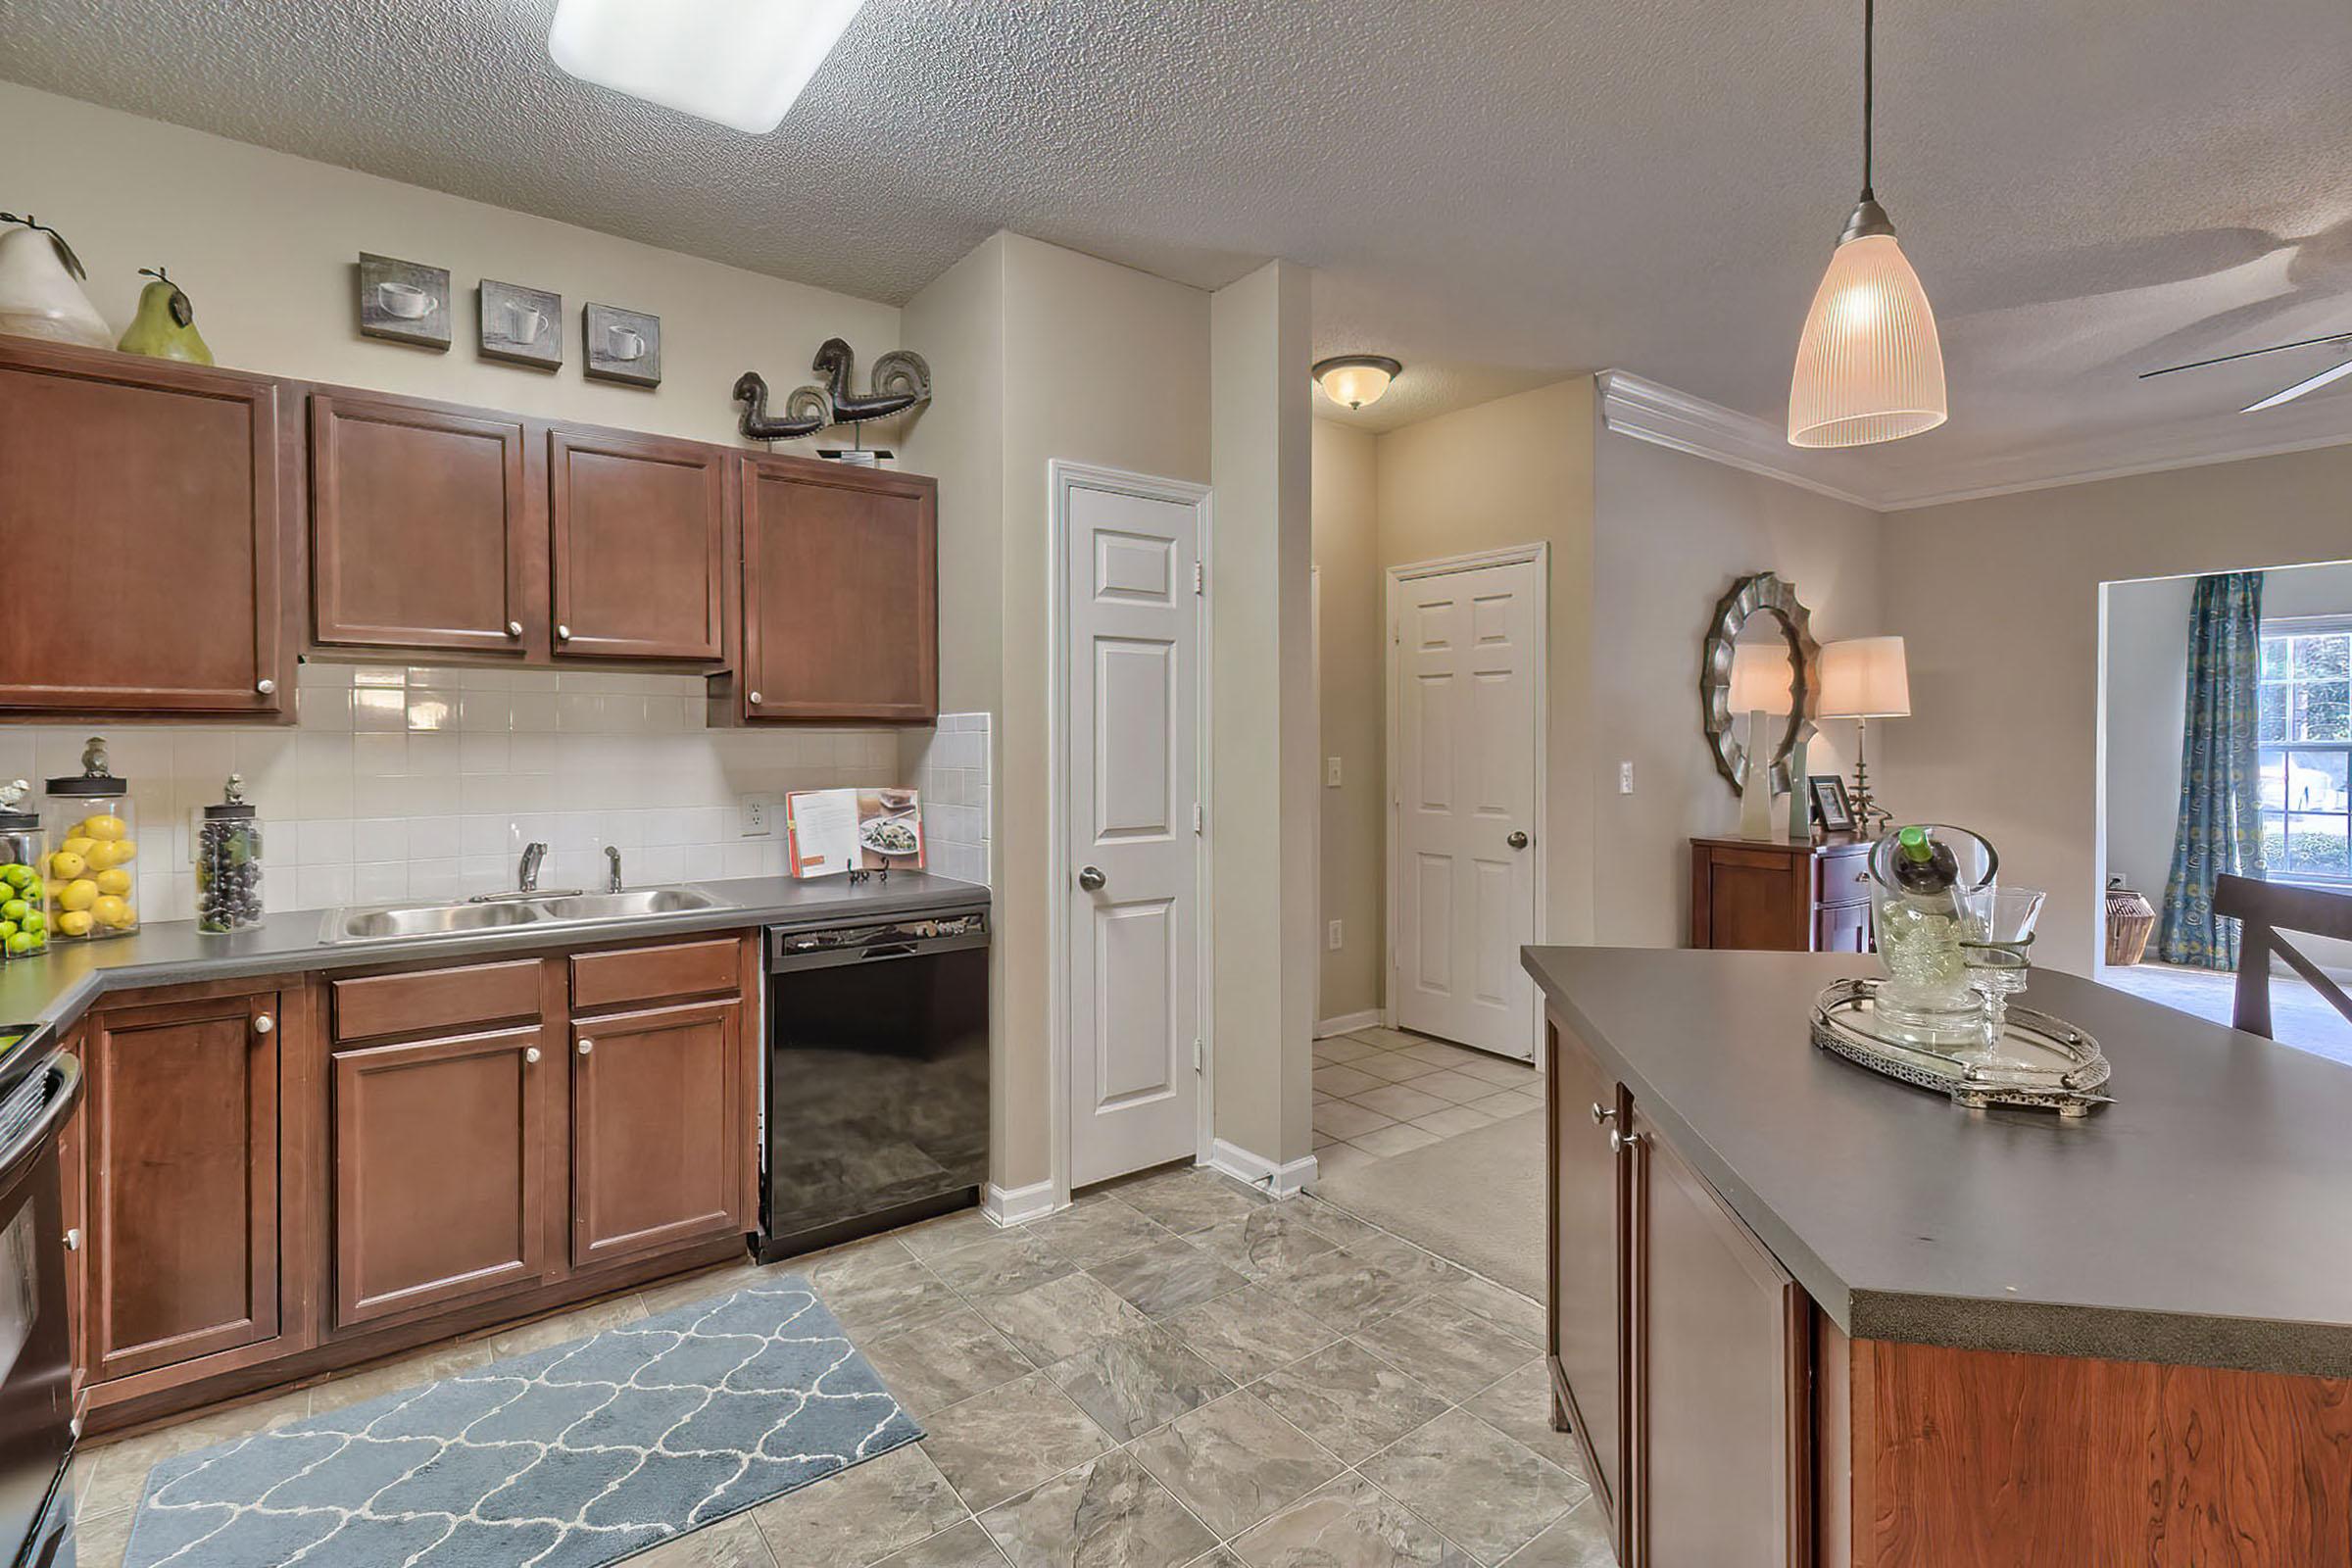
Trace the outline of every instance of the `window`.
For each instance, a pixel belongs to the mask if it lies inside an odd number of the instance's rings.
[[[2352,618],[2266,623],[2260,639],[2259,707],[2260,791],[2267,874],[2277,880],[2352,883]]]

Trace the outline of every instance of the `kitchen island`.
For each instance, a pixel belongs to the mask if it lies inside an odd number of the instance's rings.
[[[2114,1062],[2113,1102],[2077,1121],[2022,1110],[1970,1111],[1830,1055],[1808,1043],[1811,1000],[1831,979],[1873,970],[1861,956],[1545,948],[1523,958],[1546,997],[1552,1365],[1559,1414],[1578,1432],[1627,1568],[1719,1562],[1862,1565],[2346,1562],[2352,1558],[2352,1089],[2346,1068],[2056,972],[2038,972],[2023,1001],[2089,1030]]]

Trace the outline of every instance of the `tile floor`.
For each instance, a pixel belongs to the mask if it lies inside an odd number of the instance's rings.
[[[2102,966],[2094,972],[2101,983],[2219,1023],[2230,1024],[2233,1018],[2235,974],[2191,968],[2150,960],[2134,966]],[[2352,1065],[2352,1021],[2345,1020],[2308,982],[2292,975],[2273,974],[2270,985],[2275,1041]],[[2030,988],[2023,1000],[2031,1005]]]
[[[1403,1152],[1544,1105],[1541,1074],[1532,1066],[1402,1031],[1372,1027],[1316,1041],[1314,1049],[1314,1143],[1318,1160],[1324,1170]]]
[[[1279,1201],[1214,1173],[1187,1169],[1123,1183],[1032,1225],[1000,1230],[972,1211],[795,1261],[929,1433],[928,1439],[633,1559],[647,1568],[1072,1568],[1083,1563],[1137,1568],[1599,1568],[1611,1562],[1602,1522],[1569,1437],[1549,1430],[1540,1306],[1307,1196]],[[501,1336],[436,1348],[389,1366],[83,1453],[77,1461],[83,1568],[117,1568],[146,1469],[158,1460],[255,1429],[724,1290],[748,1266],[704,1275]]]

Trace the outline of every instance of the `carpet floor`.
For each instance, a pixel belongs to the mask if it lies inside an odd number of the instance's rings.
[[[163,1462],[150,1474],[124,1557],[127,1568],[249,1568],[298,1560],[308,1568],[598,1568],[833,1474],[923,1436],[802,1277],[787,1274],[732,1294]]]
[[[1319,1179],[1316,1196],[1448,1259],[1539,1299],[1545,1295],[1545,1200],[1544,1178],[1544,1115],[1532,1110],[1406,1152],[1345,1168]]]

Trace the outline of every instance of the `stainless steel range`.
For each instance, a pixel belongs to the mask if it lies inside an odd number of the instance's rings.
[[[80,1094],[81,1068],[75,1057],[53,1049],[45,1029],[0,1031],[0,1560],[18,1568],[44,1568],[71,1561],[69,1536],[72,1497],[65,1476],[74,1438],[68,1313],[67,1246],[56,1140]]]

